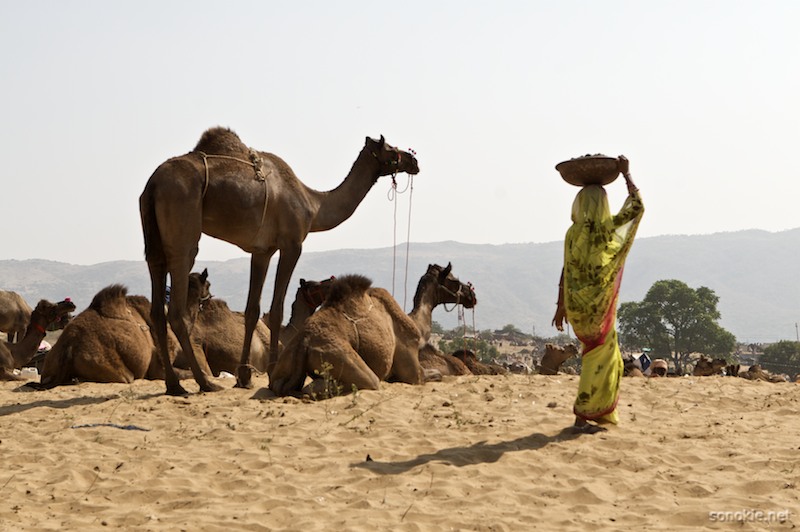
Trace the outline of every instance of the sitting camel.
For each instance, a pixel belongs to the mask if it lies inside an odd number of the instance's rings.
[[[759,363],[751,366],[745,371],[741,371],[738,376],[749,380],[776,383],[786,382],[786,379],[782,376],[773,374],[763,369]]]
[[[437,372],[441,375],[455,376],[473,374],[464,362],[452,355],[444,353],[430,343],[426,343],[419,351],[419,361],[423,369],[432,372]]]
[[[463,363],[473,375],[503,375],[508,374],[508,370],[500,365],[491,363],[487,364],[479,361],[476,355],[473,351],[466,349],[462,349],[453,353],[452,356]]]
[[[0,332],[7,332],[7,338],[9,342],[17,342],[21,340],[30,321],[32,310],[26,301],[16,292],[0,290]]]
[[[88,308],[73,319],[45,357],[39,388],[47,389],[76,380],[94,382],[112,382],[129,383],[136,379],[164,379],[164,369],[156,351],[150,319],[151,305],[145,296],[128,296],[125,286],[117,284],[105,288],[96,294]],[[194,320],[201,306],[210,296],[206,269],[201,273],[192,273],[189,277],[189,295],[187,306],[190,323]],[[178,350],[178,344],[174,336],[170,336],[170,355],[173,360]],[[199,356],[201,367],[210,376],[210,369],[203,363],[204,359]]]
[[[739,364],[730,364],[726,366],[725,371],[725,375],[727,376],[734,377],[738,377],[741,369],[741,365]]]
[[[204,304],[196,319],[191,335],[192,342],[201,346],[213,375],[218,376],[223,370],[234,375],[240,363],[242,346],[244,342],[245,328],[244,313],[231,311],[226,302],[220,299],[212,298]],[[283,346],[297,334],[305,321],[322,303],[328,295],[333,278],[318,282],[301,279],[292,308],[290,320],[286,327],[282,327],[279,340]],[[266,320],[262,319],[257,322],[250,348],[250,364],[257,372],[265,372],[269,363],[270,333]],[[177,367],[185,367],[185,358],[180,353],[173,363]]]
[[[42,299],[33,310],[24,336],[16,343],[0,342],[0,380],[26,380],[22,377],[18,376],[13,373],[14,368],[20,368],[31,361],[37,352],[39,346],[46,334],[47,328],[67,314],[74,311],[76,307],[70,300],[65,300],[55,304]]]
[[[407,315],[386,289],[372,287],[369,279],[359,275],[348,275],[334,281],[330,294],[322,308],[307,320],[304,328],[282,351],[270,380],[270,389],[280,396],[300,392],[308,375],[315,379],[307,390],[312,397],[328,397],[334,394],[330,388],[347,393],[353,390],[374,390],[379,388],[381,381],[390,379],[410,384],[421,384],[424,380],[424,373],[419,361],[419,350],[430,336],[432,311],[437,305],[446,303],[461,304],[470,309],[477,303],[472,287],[462,283],[450,273],[452,268],[450,264],[445,268],[431,264],[420,280],[414,298],[414,309]]]
[[[721,375],[723,370],[728,364],[726,360],[718,358],[713,360],[703,355],[701,355],[696,364],[693,370],[693,376],[704,376]]]
[[[563,363],[570,358],[578,354],[578,348],[573,344],[569,344],[563,347],[548,342],[545,346],[545,353],[542,358],[540,365],[538,369],[538,373],[544,375],[557,375]]]

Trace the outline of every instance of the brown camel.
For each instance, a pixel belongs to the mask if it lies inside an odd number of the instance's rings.
[[[758,381],[762,381],[774,383],[779,383],[786,382],[786,379],[782,376],[773,374],[763,369],[761,365],[756,364],[749,367],[746,371],[742,371],[738,373],[738,376],[749,380]]]
[[[423,370],[438,371],[440,375],[447,376],[468,375],[472,373],[464,362],[452,355],[444,353],[430,343],[426,343],[419,351],[419,360]]]
[[[503,375],[508,374],[508,370],[500,365],[491,363],[488,364],[481,362],[473,351],[466,349],[462,349],[454,352],[452,356],[464,363],[471,373],[477,375]]]
[[[173,279],[186,279],[196,256],[201,233],[233,243],[252,255],[248,298],[245,311],[245,332],[240,365],[237,372],[237,386],[251,388],[250,345],[260,313],[259,302],[270,260],[276,251],[280,251],[270,313],[271,346],[268,373],[275,363],[286,290],[308,232],[328,231],[349,218],[380,176],[405,172],[415,175],[419,170],[415,156],[388,145],[382,136],[378,141],[368,138],[346,178],[337,188],[327,192],[319,192],[304,185],[285,162],[275,155],[249,149],[232,130],[214,127],[205,132],[192,152],[168,160],[160,165],[150,178],[140,198],[140,208],[145,244],[145,254],[151,277],[153,309],[152,316],[159,348],[166,371],[166,394],[186,395],[168,361],[166,341],[166,317],[163,311],[167,274]],[[190,353],[190,326],[184,310],[187,293],[186,283],[172,283],[171,298],[177,305],[170,307],[168,319],[184,351]],[[219,390],[219,386],[209,380],[193,357],[189,361],[195,378],[203,391]]]
[[[213,375],[217,376],[223,371],[234,374],[238,368],[245,331],[245,319],[243,313],[231,311],[225,301],[213,298],[204,304],[195,322],[191,337],[193,342],[201,346]],[[281,330],[280,342],[284,345],[299,331],[305,321],[323,302],[330,290],[332,279],[319,282],[301,279],[292,308],[289,324]],[[265,372],[269,358],[270,340],[270,332],[265,322],[259,319],[251,344],[250,355],[250,363],[257,372]],[[182,354],[173,362],[176,367],[185,367],[186,361]]]
[[[150,319],[151,305],[145,296],[127,296],[127,288],[118,283],[105,288],[96,294],[88,308],[73,319],[45,357],[39,388],[50,388],[73,381],[129,383],[138,378],[163,379],[165,375],[164,366],[155,351],[155,343]],[[210,296],[206,270],[201,273],[192,273],[189,277],[188,305],[187,314],[191,323],[195,319],[200,307]],[[178,349],[178,340],[168,333],[168,352],[171,359],[176,357]],[[206,372],[211,373],[202,357],[201,362]]]
[[[701,355],[696,364],[693,370],[693,376],[704,376],[721,375],[722,371],[728,364],[726,360],[722,359],[711,359],[703,355]]]
[[[386,289],[372,287],[369,279],[359,275],[349,275],[336,280],[333,284],[330,295],[321,309],[307,320],[303,329],[284,349],[270,378],[270,389],[280,396],[300,392],[307,376],[316,377],[308,390],[311,397],[328,397],[340,391],[346,393],[352,390],[378,389],[380,381],[393,380],[411,384],[421,384],[424,380],[424,373],[419,361],[419,350],[430,336],[432,311],[437,305],[447,303],[462,304],[469,309],[477,303],[472,287],[462,283],[451,274],[451,266],[430,265],[418,284],[412,311],[407,315]]]
[[[15,342],[21,340],[30,321],[32,310],[28,304],[17,292],[0,290],[0,332],[7,332],[7,338],[9,342]]]
[[[65,300],[55,304],[42,299],[33,310],[24,336],[18,343],[0,342],[0,380],[24,380],[24,378],[14,375],[13,370],[27,364],[35,356],[41,342],[45,337],[48,326],[57,321],[67,314],[74,311],[76,307],[71,301]]]
[[[335,277],[331,276],[330,278],[319,281],[308,281],[304,279],[300,279],[300,286],[297,291],[291,307],[291,313],[289,322],[285,327],[281,327],[280,338],[280,344],[285,345],[298,333],[305,322],[324,302],[330,293],[331,288]],[[269,325],[269,313],[265,313],[261,320],[266,324]]]
[[[563,363],[570,358],[578,354],[578,349],[573,343],[562,347],[548,342],[545,346],[545,353],[542,358],[540,365],[538,369],[538,373],[544,375],[557,375]]]

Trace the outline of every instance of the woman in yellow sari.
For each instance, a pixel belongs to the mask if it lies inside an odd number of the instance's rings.
[[[616,409],[623,366],[615,325],[617,301],[624,263],[633,242],[644,208],[637,189],[630,176],[628,159],[620,155],[618,165],[626,181],[629,194],[620,212],[615,217],[611,214],[605,189],[598,185],[584,186],[575,198],[572,209],[572,225],[566,232],[564,262],[559,289],[558,305],[553,323],[560,332],[566,320],[582,344],[582,369],[574,408],[576,432],[594,433],[605,429],[592,423],[619,423]]]

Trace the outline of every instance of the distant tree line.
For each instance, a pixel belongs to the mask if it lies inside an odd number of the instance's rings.
[[[701,353],[730,360],[736,347],[736,337],[717,323],[721,316],[717,306],[719,299],[712,289],[704,287],[693,289],[680,280],[661,280],[654,283],[641,302],[627,302],[620,305],[618,312],[620,339],[624,346],[651,349],[654,356],[658,358],[671,359],[678,374],[682,374],[688,370],[688,364],[693,353]]]

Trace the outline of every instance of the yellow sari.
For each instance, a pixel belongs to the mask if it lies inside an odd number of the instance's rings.
[[[611,215],[605,188],[596,185],[582,188],[573,202],[572,217],[573,224],[567,232],[565,240],[564,279],[563,291],[567,319],[582,344],[582,367],[574,413],[583,420],[615,423],[619,421],[616,409],[623,366],[615,326],[617,300],[624,263],[633,242],[644,208],[637,190],[631,191],[618,215]]]

